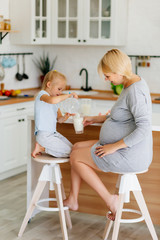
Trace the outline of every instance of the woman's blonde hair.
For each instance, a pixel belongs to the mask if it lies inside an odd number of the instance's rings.
[[[113,49],[109,51],[103,56],[103,57],[100,61],[98,65],[98,72],[101,77],[103,76],[104,78],[104,73],[114,73],[125,76],[127,79],[131,79],[133,73],[132,72],[132,66],[130,58],[124,53],[121,51],[117,49]]]
[[[64,81],[66,82],[67,80],[65,76],[61,73],[55,70],[53,71],[51,71],[46,74],[44,78],[42,86],[42,90],[45,90],[47,86],[48,81],[49,82],[53,82],[51,83],[56,85],[59,81]]]

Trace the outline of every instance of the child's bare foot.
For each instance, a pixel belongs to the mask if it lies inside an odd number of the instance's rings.
[[[118,204],[119,196],[117,195],[112,195],[111,207],[110,205],[109,209],[110,207],[110,210],[107,214],[107,218],[113,221],[115,220],[116,212],[117,212]]]
[[[69,208],[69,209],[74,211],[78,210],[78,203],[74,201],[75,200],[71,197],[69,197],[63,201],[64,206],[68,206]]]
[[[43,150],[44,152],[45,148],[40,145],[40,144],[36,142],[35,147],[31,155],[31,156],[35,158],[37,156],[35,155],[40,155]]]

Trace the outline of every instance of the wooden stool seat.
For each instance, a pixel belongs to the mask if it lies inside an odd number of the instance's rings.
[[[118,239],[118,235],[120,224],[121,223],[132,223],[139,222],[145,220],[146,223],[151,235],[153,239],[154,240],[158,240],[157,234],[156,233],[149,213],[144,199],[138,179],[136,175],[139,174],[143,173],[148,171],[148,169],[145,170],[141,172],[123,173],[118,173],[119,175],[116,186],[117,190],[118,188],[119,196],[118,208],[117,210],[115,219],[114,224],[112,236],[112,240],[116,240]],[[140,211],[133,209],[123,209],[123,204],[126,203],[130,202],[130,192],[133,192],[135,198],[139,207]],[[130,219],[123,219],[121,218],[122,214],[122,212],[130,212],[142,215],[138,218]],[[113,223],[113,221],[107,220],[106,226],[104,231],[103,238],[105,240],[107,240]]]
[[[57,163],[59,164],[69,162],[69,158],[56,158],[52,156],[45,153],[41,154],[43,155],[37,155],[36,158],[33,158],[31,159],[37,162],[48,164],[55,163],[53,164]]]
[[[60,220],[61,228],[63,236],[63,240],[68,240],[68,235],[67,231],[66,224],[67,223],[68,228],[71,229],[72,225],[70,216],[69,211],[67,206],[63,206],[63,200],[66,198],[62,181],[62,177],[60,167],[59,163],[60,164],[65,163],[69,161],[69,158],[55,158],[51,156],[46,154],[41,154],[43,155],[39,155],[31,159],[37,162],[42,163],[44,164],[38,180],[38,182],[33,195],[32,199],[30,203],[22,224],[19,232],[18,236],[21,237],[26,227],[28,222],[31,217],[35,207],[39,209],[41,211],[58,211]],[[55,198],[50,198],[40,199],[40,197],[45,187],[47,182],[51,183],[50,184],[49,190],[55,190]],[[49,207],[43,206],[43,203],[47,202],[51,202],[49,201],[56,201],[57,203],[57,207]]]

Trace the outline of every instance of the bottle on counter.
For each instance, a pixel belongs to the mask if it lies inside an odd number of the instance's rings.
[[[4,30],[4,22],[3,15],[0,15],[0,30]]]
[[[10,19],[4,19],[4,29],[7,30],[11,30],[11,23]]]

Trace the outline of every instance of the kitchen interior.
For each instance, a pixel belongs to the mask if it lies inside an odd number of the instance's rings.
[[[148,172],[138,176],[147,205],[158,237],[160,238],[160,172],[160,79],[160,1],[138,0],[0,0],[0,120],[0,146],[1,150],[0,165],[0,186],[1,190],[0,203],[0,214],[1,218],[0,231],[0,239],[13,240],[17,239],[18,232],[39,173],[40,168],[32,164],[30,154],[35,142],[33,134],[34,118],[34,99],[41,87],[43,74],[37,65],[37,61],[48,56],[50,63],[54,65],[53,69],[63,73],[67,78],[67,87],[65,91],[77,92],[82,111],[82,105],[89,106],[86,110],[89,115],[105,114],[114,104],[118,98],[117,93],[112,88],[110,83],[100,79],[97,70],[97,66],[104,53],[113,48],[117,48],[128,54],[132,60],[133,71],[144,78],[149,86],[152,102],[153,156],[153,160]],[[106,206],[96,193],[87,185],[87,184],[82,183],[79,199],[79,212],[71,212],[71,216],[73,227],[68,233],[70,239],[102,239],[106,221]],[[27,227],[21,239],[62,239],[58,214],[53,212],[40,212],[33,217]],[[72,119],[66,123],[58,124],[58,130],[73,143],[85,140],[98,139],[100,126],[87,126],[82,134],[75,134]],[[145,222],[130,224],[121,224],[120,231],[118,239],[152,239]],[[111,173],[101,173],[100,178],[112,193],[115,187],[117,176]],[[69,195],[70,183],[70,166],[67,162],[61,167],[66,195]],[[128,206],[137,207],[131,195],[133,202]],[[50,190],[49,196],[55,195]]]

